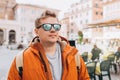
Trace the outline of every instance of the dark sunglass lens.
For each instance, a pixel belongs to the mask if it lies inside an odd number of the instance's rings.
[[[43,24],[43,28],[46,32],[47,31],[51,30],[52,27],[51,24]]]
[[[54,24],[54,29],[57,31],[59,31],[61,27],[61,25],[59,24]]]

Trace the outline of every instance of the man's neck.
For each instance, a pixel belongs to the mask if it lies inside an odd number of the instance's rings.
[[[54,54],[56,50],[56,43],[42,43],[43,47],[44,47],[45,53],[49,54],[50,55],[54,55]]]

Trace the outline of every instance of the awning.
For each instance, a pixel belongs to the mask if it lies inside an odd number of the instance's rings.
[[[88,27],[92,28],[93,27],[98,27],[96,26],[101,27],[110,26],[114,25],[118,26],[116,25],[120,25],[120,19],[115,19],[117,20],[111,20],[103,21],[95,22],[91,24],[88,24]]]

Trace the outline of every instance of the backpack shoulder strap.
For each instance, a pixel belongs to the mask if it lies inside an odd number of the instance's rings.
[[[22,77],[23,65],[23,54],[25,50],[22,50],[21,52],[17,54],[16,59],[16,65],[17,71],[18,71],[20,76]]]
[[[77,54],[75,56],[76,65],[78,70],[80,69],[80,55],[78,51]]]
[[[16,60],[16,67],[19,72],[19,67],[22,67],[23,65],[23,54],[24,50],[22,50],[18,55],[17,53]]]

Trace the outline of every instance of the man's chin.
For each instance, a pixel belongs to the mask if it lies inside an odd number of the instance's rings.
[[[53,44],[57,42],[57,40],[53,40],[49,41],[49,42]]]

